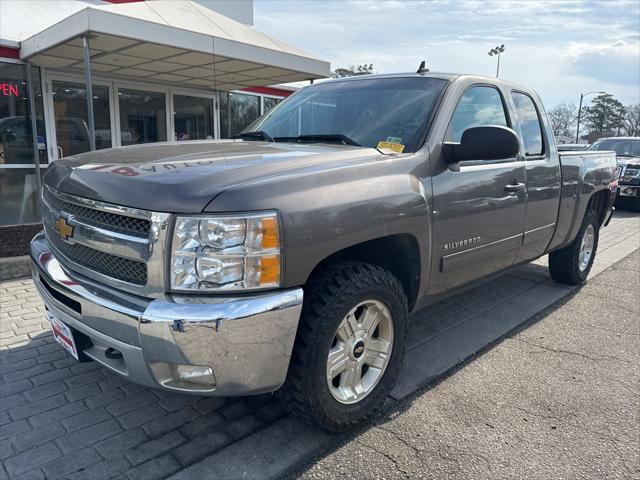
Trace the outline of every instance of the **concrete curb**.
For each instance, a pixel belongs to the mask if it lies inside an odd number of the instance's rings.
[[[26,256],[10,257],[0,258],[0,281],[17,279],[30,276],[31,272],[31,264],[29,256],[25,255]]]

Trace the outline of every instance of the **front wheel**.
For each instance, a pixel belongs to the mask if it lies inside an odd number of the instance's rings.
[[[407,298],[400,283],[393,274],[382,268],[359,262],[347,262],[325,268],[313,277],[305,289],[305,300],[287,381],[283,389],[291,409],[308,421],[320,425],[329,430],[339,432],[355,428],[380,408],[392,388],[401,367],[407,339],[408,315]]]
[[[551,277],[558,282],[573,285],[579,285],[585,282],[594,262],[598,244],[600,226],[598,217],[595,211],[591,210],[587,210],[580,228],[576,237],[572,243],[563,249],[555,251],[549,254],[549,269]]]

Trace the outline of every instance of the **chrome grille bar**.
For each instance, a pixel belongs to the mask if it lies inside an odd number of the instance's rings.
[[[45,185],[43,189],[43,221],[46,235],[55,255],[60,258],[60,263],[70,270],[117,288],[146,297],[158,297],[165,291],[164,278],[164,255],[167,231],[170,215],[166,213],[159,213],[119,206],[65,194]],[[74,230],[70,237],[64,238],[56,231],[55,224],[61,219]]]

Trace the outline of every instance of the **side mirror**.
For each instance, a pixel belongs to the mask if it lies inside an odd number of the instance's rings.
[[[457,164],[462,161],[477,160],[485,161],[494,160],[502,160],[517,157],[519,153],[520,149],[519,139],[515,131],[507,127],[490,125],[469,128],[463,132],[460,143],[452,142],[445,142],[443,146],[446,161],[450,164]]]

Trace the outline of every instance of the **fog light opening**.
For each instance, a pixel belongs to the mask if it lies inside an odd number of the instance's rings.
[[[206,366],[178,365],[174,365],[174,377],[178,380],[212,387],[215,386],[215,381],[212,369]]]
[[[157,381],[164,387],[186,392],[202,392],[215,390],[216,384],[216,380],[212,368],[208,366],[196,365],[171,364],[162,362],[156,362],[151,364],[152,371]]]

